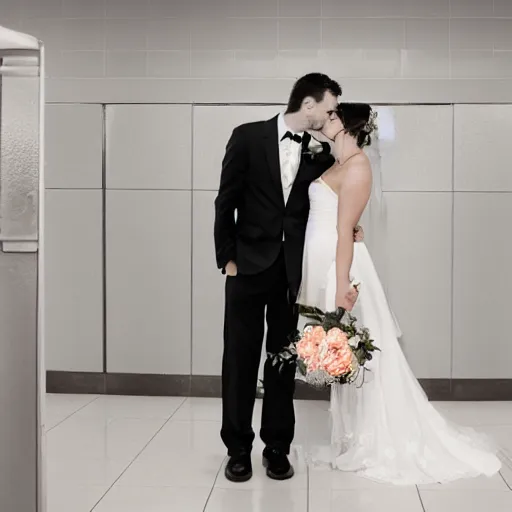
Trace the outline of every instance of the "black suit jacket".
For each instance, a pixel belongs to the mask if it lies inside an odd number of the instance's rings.
[[[305,133],[302,145],[301,163],[286,206],[283,195],[279,154],[277,116],[271,120],[241,125],[234,130],[227,146],[223,163],[219,191],[215,203],[215,214],[214,235],[218,269],[223,269],[229,261],[235,261],[240,275],[255,275],[269,268],[276,260],[283,246],[284,232],[284,250],[288,279],[292,294],[297,294],[301,281],[303,252],[306,226],[309,213],[308,186],[323,174],[335,161],[329,154],[314,158],[306,150],[311,137]],[[329,147],[325,143],[324,150]]]

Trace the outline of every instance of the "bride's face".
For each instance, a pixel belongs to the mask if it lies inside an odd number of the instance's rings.
[[[339,117],[336,115],[326,123],[323,128],[322,132],[328,139],[333,140],[335,139],[337,135],[341,133],[344,129],[343,123]]]

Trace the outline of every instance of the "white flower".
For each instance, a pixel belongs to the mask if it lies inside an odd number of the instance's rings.
[[[322,152],[323,151],[323,147],[322,143],[313,137],[312,136],[308,145],[308,151],[312,153],[313,154],[318,154]]]
[[[355,337],[349,338],[348,342],[351,347],[356,348],[357,348],[359,343],[361,340],[360,336],[358,335],[353,336]]]

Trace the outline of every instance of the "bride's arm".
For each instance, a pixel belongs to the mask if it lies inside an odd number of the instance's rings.
[[[351,290],[350,277],[350,269],[352,264],[354,247],[354,229],[359,221],[370,197],[372,178],[369,163],[365,162],[360,164],[353,164],[347,170],[338,193],[339,197],[338,210],[338,221],[337,225],[338,237],[336,256],[336,277],[337,281],[336,294],[336,307],[341,307],[350,310],[351,306],[347,296]]]

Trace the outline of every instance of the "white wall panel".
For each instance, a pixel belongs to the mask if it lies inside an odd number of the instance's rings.
[[[192,144],[191,121],[191,105],[109,105],[106,112],[107,151],[106,156],[107,162],[106,183],[108,189],[191,189],[191,148]]]
[[[193,310],[192,349],[193,358],[192,367],[192,373],[196,375],[220,375],[222,358],[223,340],[224,306],[225,301],[224,294],[225,278],[217,268],[215,254],[213,233],[214,215],[214,200],[217,193],[205,191],[201,192],[195,191],[193,195],[193,282],[192,305]]]
[[[103,371],[103,279],[102,256],[102,192],[93,190],[47,190],[46,195],[46,236],[45,241],[46,251],[45,294],[46,306],[46,366],[48,370],[75,371]]]
[[[454,345],[453,378],[512,378],[512,346],[510,342],[510,311],[512,283],[512,239],[510,235],[510,220],[512,216],[512,193],[456,193],[455,198],[454,243]]]
[[[384,190],[393,191],[452,191],[453,110],[451,106],[396,106],[390,108],[394,120],[395,134],[395,140],[382,142],[382,185]],[[385,117],[381,116],[380,122],[385,123]]]
[[[512,215],[512,174],[508,160],[508,134],[512,132],[512,106],[502,105],[419,106],[392,106],[396,122],[396,140],[383,151],[383,184],[388,208],[389,298],[404,333],[402,346],[417,378],[445,378],[451,376],[459,378],[512,378],[506,362],[511,356],[506,340],[507,303],[512,283],[509,270],[512,246],[507,237],[507,221]],[[220,375],[224,305],[224,278],[216,268],[213,241],[214,202],[226,144],[233,128],[241,123],[268,119],[283,110],[283,106],[173,105],[114,105],[107,108],[107,239],[108,371],[115,372]],[[102,371],[102,207],[100,190],[49,190],[47,194],[47,362],[51,370]],[[102,183],[102,107],[98,105],[49,105],[48,114],[47,184],[48,188],[99,189]],[[455,201],[454,240],[452,236],[452,178],[454,171]],[[479,350],[483,339],[494,344],[495,350]],[[453,342],[452,338],[452,262],[453,266]]]
[[[387,236],[389,297],[391,305],[397,316],[403,335],[401,342],[406,356],[417,378],[450,378],[451,356],[451,279],[452,257],[452,232],[451,227],[452,193],[386,193],[388,212]]]
[[[106,242],[107,260],[107,367],[110,372],[169,374],[190,374],[191,344],[191,191],[108,191],[106,212],[107,230]]]
[[[193,188],[201,190],[217,190],[219,186],[222,160],[224,156],[227,143],[234,128],[241,124],[249,122],[269,119],[283,110],[283,106],[267,106],[194,106],[193,113],[194,118],[193,125]]]
[[[512,161],[510,157],[511,152],[512,116],[512,105],[455,105],[455,134],[454,147],[455,191],[512,191]]]
[[[102,185],[103,133],[103,107],[99,105],[78,105],[47,105],[46,110],[45,153],[46,161],[45,188],[68,189],[100,189]]]

